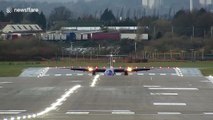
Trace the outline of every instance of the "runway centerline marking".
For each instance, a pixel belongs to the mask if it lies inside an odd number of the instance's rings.
[[[0,110],[0,115],[8,115],[17,114],[28,111],[26,110]]]
[[[186,106],[186,103],[153,103],[153,105],[162,106]]]
[[[134,112],[129,112],[119,111],[115,111],[117,112],[112,112],[112,114],[116,114],[127,115],[132,115],[136,113]]]
[[[149,73],[149,75],[157,75],[154,73]]]
[[[160,75],[165,76],[166,74],[165,73],[161,73]]]
[[[172,96],[177,96],[179,94],[177,93],[150,93],[150,95],[159,95]]]
[[[14,82],[0,82],[0,84],[12,84]]]
[[[99,81],[100,75],[96,75],[93,79],[91,84],[90,87],[95,87],[97,83],[98,79]]]
[[[158,112],[159,115],[178,115],[182,113],[179,112]]]
[[[153,85],[145,85],[142,87],[149,88],[159,88],[161,86]]]
[[[71,114],[80,115],[85,114],[89,114],[89,112],[66,112],[66,114]]]
[[[62,74],[55,74],[55,76],[62,76]]]
[[[197,88],[147,88],[150,90],[200,90]]]
[[[66,76],[72,76],[72,74],[66,74]]]
[[[213,112],[205,112],[202,114],[207,115],[213,115]]]

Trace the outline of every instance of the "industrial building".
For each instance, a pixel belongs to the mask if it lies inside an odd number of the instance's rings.
[[[2,35],[1,35],[4,40],[12,39],[16,39],[22,37],[30,37],[37,36],[37,34],[41,33],[43,30],[38,26],[40,25],[34,24],[7,24],[2,30]]]

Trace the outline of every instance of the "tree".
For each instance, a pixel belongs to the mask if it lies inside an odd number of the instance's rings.
[[[43,13],[42,11],[39,15],[39,18],[37,22],[42,28],[43,29],[47,28],[46,27],[46,18],[44,14]]]
[[[23,13],[19,12],[11,12],[13,13],[8,13],[6,17],[6,20],[14,23],[21,23],[23,20]]]
[[[114,20],[116,20],[114,15],[112,11],[107,8],[107,10],[106,8],[104,12],[101,16],[101,21],[105,23],[106,24],[110,24],[114,22],[116,21]]]
[[[0,22],[4,22],[5,20],[5,15],[3,11],[0,11]]]
[[[70,20],[72,16],[72,12],[68,9],[67,8],[62,6],[63,7],[58,7],[54,9],[51,13],[49,18],[50,20],[50,22],[59,21],[66,21]]]

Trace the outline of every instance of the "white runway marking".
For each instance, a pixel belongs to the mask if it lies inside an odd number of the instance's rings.
[[[96,84],[99,79],[100,75],[96,75],[92,81],[91,85],[89,86],[91,87],[95,87]]]
[[[175,73],[173,73],[170,75],[177,76],[177,74]]]
[[[10,84],[14,82],[12,82],[0,82],[0,84]]]
[[[130,112],[130,110],[68,110],[68,112]]]
[[[26,112],[26,110],[0,110],[0,115],[9,115],[23,113],[21,112]]]
[[[202,114],[207,115],[213,115],[213,112],[205,112]]]
[[[149,73],[149,75],[157,75],[154,73]]]
[[[200,90],[197,88],[149,88],[147,89],[154,90]]]
[[[156,105],[161,106],[159,105],[166,106],[186,106],[186,103],[153,103],[153,105]]]
[[[58,76],[62,76],[62,74],[55,74],[56,78]]]
[[[182,113],[179,112],[158,112],[159,115],[178,115]]]
[[[210,82],[213,83],[213,76],[208,76],[207,79],[209,79]]]
[[[159,74],[162,76],[163,76],[167,75],[164,73]]]
[[[66,74],[66,76],[72,76],[72,74]]]
[[[84,81],[82,81],[70,81],[74,83],[80,83]]]
[[[115,111],[117,112],[112,112],[112,114],[116,114],[127,115],[131,115],[135,114],[135,112],[131,112],[119,111]]]
[[[144,75],[144,73],[137,73],[137,75],[141,75],[140,76]]]
[[[151,85],[144,85],[145,88],[159,88],[161,86]]]
[[[60,98],[55,101],[57,102],[52,103],[51,106],[48,107],[44,110],[36,114],[36,117],[39,116],[45,115],[46,114],[53,110],[57,109],[59,106],[63,104],[63,102],[65,102],[66,101],[69,96],[70,98],[71,93],[72,94],[81,87],[81,85],[77,85],[71,88],[63,94]]]
[[[80,73],[76,75],[80,76],[84,76],[83,75],[82,73]]]
[[[159,95],[172,96],[177,96],[179,94],[177,93],[150,93],[150,95]]]
[[[66,114],[71,114],[74,115],[72,114],[78,115],[82,115],[89,114],[89,112],[66,112]]]

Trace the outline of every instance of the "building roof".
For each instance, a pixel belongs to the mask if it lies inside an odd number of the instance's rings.
[[[5,26],[2,31],[4,33],[19,33],[28,32],[29,33],[40,32],[43,30],[38,26],[40,25],[34,24],[9,24]]]

